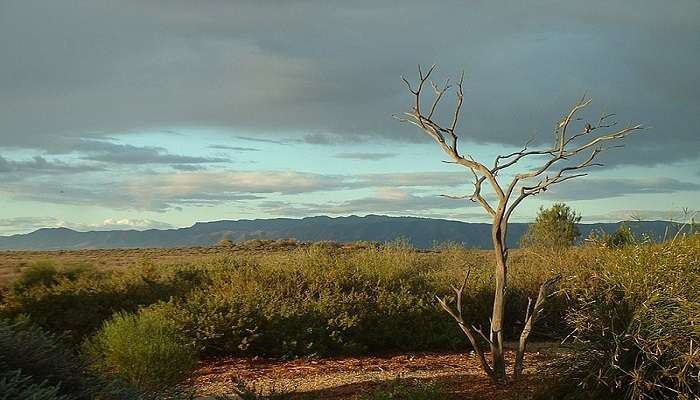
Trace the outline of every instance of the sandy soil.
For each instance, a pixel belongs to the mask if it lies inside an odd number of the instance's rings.
[[[481,372],[477,359],[470,353],[422,353],[380,356],[352,357],[286,361],[255,358],[228,358],[206,361],[201,364],[193,383],[200,395],[207,396],[236,393],[235,387],[244,382],[248,388],[263,393],[294,393],[301,397],[311,395],[324,399],[349,399],[366,392],[383,382],[394,380],[439,380],[446,399],[507,399],[516,394],[524,394],[531,391],[534,386],[531,376],[532,372],[553,356],[553,352],[536,350],[527,357],[528,364],[523,381],[514,387],[506,389],[494,386]]]

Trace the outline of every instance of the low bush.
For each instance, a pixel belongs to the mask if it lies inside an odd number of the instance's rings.
[[[63,385],[68,387],[81,388],[85,386],[82,376],[82,369],[83,365],[77,355],[65,346],[53,335],[25,321],[18,321],[14,322],[2,319],[0,323],[0,368],[7,373],[11,371],[10,380],[18,382],[30,379],[39,387],[45,388],[49,386],[56,387]],[[14,376],[16,371],[21,371],[21,375]]]
[[[150,268],[143,268],[130,271],[103,273],[68,273],[72,270],[59,270],[46,263],[39,267],[35,266],[27,270],[30,279],[25,278],[3,293],[0,305],[0,317],[12,319],[24,314],[34,323],[74,344],[79,344],[87,336],[93,333],[116,312],[123,311],[132,312],[143,306],[184,294],[198,283],[198,277],[186,270],[163,270],[157,272]]]
[[[111,320],[107,321],[96,335],[86,343],[85,348],[93,361],[95,369],[104,374],[113,376],[144,391],[156,393],[179,383],[196,366],[197,358],[196,352],[162,314],[144,309],[137,314],[117,313]]]
[[[62,280],[75,280],[80,276],[88,273],[92,271],[89,265],[81,263],[74,263],[65,265],[58,267],[52,260],[41,260],[21,266],[19,278],[14,282],[13,287],[15,291],[21,291],[36,286],[52,286]]]
[[[370,248],[348,252],[325,246],[313,246],[285,252],[224,259],[205,266],[209,283],[185,295],[158,306],[203,353],[210,355],[230,354],[293,357],[412,350],[452,350],[467,347],[467,342],[458,328],[436,304],[435,294],[448,294],[449,286],[458,282],[468,267],[472,269],[464,313],[474,324],[486,326],[493,296],[491,284],[492,272],[487,255],[452,246],[433,253],[420,253],[399,243],[381,248]],[[528,297],[536,295],[539,283],[554,273],[540,267],[525,263],[523,257],[514,257],[520,262],[511,272],[514,278],[508,294],[508,319],[515,324],[524,317]],[[552,308],[535,334],[539,337],[555,337],[563,331],[560,319],[565,301],[552,300]],[[505,335],[513,338],[515,332],[508,330]]]
[[[370,246],[348,250],[322,243],[295,247],[290,250],[238,253],[234,256],[204,259],[191,265],[139,268],[128,271],[80,274],[72,279],[58,279],[50,285],[36,285],[5,291],[0,306],[0,316],[11,318],[25,314],[35,323],[75,344],[97,331],[115,312],[136,312],[139,308],[159,303],[158,307],[199,350],[208,355],[259,355],[293,357],[412,350],[450,350],[467,348],[467,340],[446,314],[436,304],[435,295],[451,295],[450,286],[459,282],[467,269],[471,270],[464,310],[465,316],[476,325],[487,326],[492,300],[492,269],[489,253],[467,250],[458,246],[446,246],[434,252],[420,252],[400,241],[384,246]],[[570,265],[564,262],[545,268],[530,254],[512,256],[505,337],[514,338],[521,326],[528,298],[536,295],[540,282]],[[533,335],[536,339],[556,337],[563,332],[561,318],[565,302],[554,300]]]
[[[113,400],[136,399],[139,394],[133,389],[102,378],[89,372],[83,358],[53,335],[23,319],[15,321],[0,319],[0,399],[3,399],[2,395],[7,394],[7,399],[61,399],[84,400],[92,399]]]
[[[14,371],[0,371],[0,400],[71,400],[72,397],[65,395],[60,395],[60,386],[53,386],[44,382],[35,383],[31,377],[22,374],[18,369]]]
[[[692,399],[700,394],[700,277],[700,237],[696,236],[660,245],[627,247],[623,249],[601,253],[600,264],[592,270],[584,271],[567,286],[567,294],[576,300],[565,316],[573,332],[573,351],[565,362],[559,361],[551,370],[553,385],[544,388],[542,398],[573,399],[617,398],[624,399]]]

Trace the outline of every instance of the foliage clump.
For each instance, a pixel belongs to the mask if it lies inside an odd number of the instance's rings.
[[[188,342],[162,314],[144,309],[136,314],[118,313],[110,320],[104,323],[102,328],[85,346],[94,363],[94,367],[104,374],[113,376],[146,392],[158,392],[177,384],[196,366],[197,358],[196,352]]]
[[[582,220],[580,215],[568,206],[562,203],[556,203],[551,207],[546,209],[541,206],[534,223],[529,226],[527,231],[521,239],[521,245],[525,247],[530,246],[552,248],[563,248],[572,246],[581,234],[576,226]]]
[[[70,274],[47,263],[43,263],[29,269],[29,277],[36,277],[35,270],[48,271],[40,273],[41,279],[27,279],[24,275],[11,287],[0,294],[0,317],[13,319],[21,315],[27,315],[32,322],[74,344],[78,344],[101,327],[102,323],[110,318],[116,311],[134,312],[140,307],[183,295],[199,283],[200,277],[183,270],[174,271],[165,269],[157,271],[149,267],[135,268],[129,271],[114,271],[102,273],[87,268],[79,273]]]
[[[700,282],[700,237],[690,237],[661,245],[636,246],[601,252],[600,262],[596,267],[573,278],[567,288],[567,295],[576,300],[566,315],[566,319],[572,330],[573,351],[566,361],[558,361],[552,371],[554,384],[543,391],[548,393],[545,398],[572,399],[615,398],[626,399],[691,399],[700,394]]]
[[[588,242],[600,247],[611,249],[623,248],[637,243],[637,239],[631,228],[626,223],[620,223],[616,231],[611,234],[606,232],[598,232],[592,231],[587,239]]]

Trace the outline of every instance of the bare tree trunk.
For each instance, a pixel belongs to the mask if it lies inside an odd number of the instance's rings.
[[[490,341],[493,371],[493,378],[496,384],[507,384],[507,376],[505,358],[503,344],[503,323],[507,267],[506,249],[503,236],[501,230],[502,225],[500,219],[496,218],[493,225],[492,236],[494,247],[494,253],[496,261],[494,301],[491,320],[491,328]]]

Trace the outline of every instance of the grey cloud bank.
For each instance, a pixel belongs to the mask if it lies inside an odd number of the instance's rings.
[[[700,83],[695,71],[700,62],[700,3],[695,1],[571,2],[540,1],[526,2],[435,2],[238,1],[234,2],[132,1],[53,2],[26,0],[3,2],[0,6],[0,136],[5,147],[25,147],[54,151],[70,146],[71,138],[100,137],[137,130],[209,126],[232,132],[243,130],[265,132],[267,143],[288,144],[290,136],[305,143],[330,144],[354,138],[381,138],[391,140],[424,140],[419,133],[392,120],[391,114],[407,110],[411,103],[399,77],[412,75],[416,64],[439,63],[445,73],[456,74],[462,67],[467,71],[464,135],[474,141],[517,145],[533,133],[546,142],[554,125],[569,105],[585,91],[594,97],[596,109],[617,112],[623,122],[634,120],[654,127],[654,131],[630,140],[636,150],[621,152],[613,161],[642,164],[697,158],[700,144],[696,126],[700,126]],[[128,162],[133,159],[95,156],[106,162]]]

